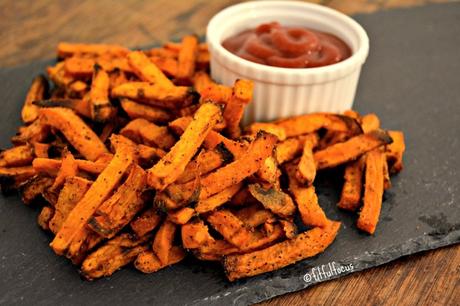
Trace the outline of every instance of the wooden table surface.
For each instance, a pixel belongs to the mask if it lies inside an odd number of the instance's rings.
[[[55,57],[55,46],[59,41],[115,43],[133,47],[153,44],[179,38],[186,33],[204,34],[207,22],[216,12],[229,5],[239,1],[223,0],[151,0],[147,1],[135,0],[113,1],[104,0],[94,1],[80,0],[54,1],[48,0],[28,1],[2,0],[0,4],[0,67],[20,65],[36,60]],[[460,244],[403,258],[383,266],[356,273],[346,277],[320,284],[302,291],[275,298],[261,304],[264,305],[329,305],[333,304],[378,305],[460,305]],[[371,13],[378,10],[421,5],[430,2],[447,2],[443,0],[431,1],[417,0],[319,0],[313,1],[335,8],[347,14],[362,13]]]

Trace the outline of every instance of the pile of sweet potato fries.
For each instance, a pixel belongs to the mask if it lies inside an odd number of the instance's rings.
[[[87,280],[107,276],[131,262],[142,272],[151,273],[181,261],[188,253],[202,260],[221,261],[230,281],[278,269],[323,252],[334,241],[341,223],[329,219],[319,205],[314,185],[316,171],[338,167],[344,171],[344,181],[339,208],[359,212],[357,228],[372,234],[377,227],[384,189],[390,188],[389,175],[401,171],[404,141],[402,132],[382,130],[376,114],[361,115],[351,110],[343,114],[321,113],[309,114],[268,123],[254,123],[244,129],[239,126],[246,105],[251,102],[253,85],[250,80],[237,80],[232,87],[217,84],[209,76],[209,52],[194,36],[185,36],[180,43],[167,43],[163,47],[135,52],[117,45],[58,44],[58,62],[47,70],[47,77],[41,76],[34,79],[27,95],[21,116],[24,124],[12,139],[13,147],[0,153],[1,187],[3,191],[20,190],[24,204],[36,204],[42,209],[37,220],[40,226],[54,235],[50,245],[56,254],[65,256],[81,268],[82,274]],[[293,220],[296,215],[310,229],[299,234]]]

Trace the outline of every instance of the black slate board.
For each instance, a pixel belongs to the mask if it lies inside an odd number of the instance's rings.
[[[393,188],[385,194],[380,223],[374,237],[359,233],[354,224],[356,216],[338,211],[335,207],[338,195],[326,184],[319,184],[318,189],[321,204],[331,218],[343,220],[343,227],[334,244],[319,256],[278,271],[232,284],[227,282],[219,265],[211,263],[200,263],[191,258],[185,262],[151,275],[144,275],[130,268],[125,268],[110,278],[92,282],[81,281],[75,269],[66,259],[55,256],[47,245],[51,238],[36,226],[37,211],[24,206],[16,196],[0,197],[0,304],[70,304],[74,305],[163,304],[173,305],[188,304],[250,304],[278,295],[302,289],[315,282],[303,282],[303,275],[314,267],[333,262],[337,264],[352,264],[356,271],[383,264],[404,255],[460,242],[460,141],[459,137],[460,127],[460,4],[444,4],[411,9],[389,11],[368,15],[355,16],[367,30],[371,40],[371,53],[362,75],[355,107],[360,112],[377,112],[387,128],[404,130],[407,140],[406,169],[393,180]],[[47,63],[41,62],[22,67],[0,71],[0,90],[3,105],[0,115],[1,134],[0,147],[9,147],[9,137],[14,134],[19,122],[20,105],[32,76],[40,72]]]

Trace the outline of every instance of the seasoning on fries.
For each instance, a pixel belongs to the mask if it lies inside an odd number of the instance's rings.
[[[50,245],[56,254],[67,257],[80,268],[82,275],[89,280],[111,275],[128,263],[144,273],[152,273],[182,261],[187,256],[194,256],[200,260],[221,262],[230,281],[276,270],[321,253],[335,240],[341,223],[328,218],[318,199],[315,182],[319,172],[333,168],[344,173],[339,208],[359,212],[356,227],[372,235],[377,229],[384,191],[391,187],[390,175],[403,170],[404,134],[399,131],[385,131],[376,114],[361,115],[351,109],[343,114],[315,113],[269,122],[256,122],[246,127],[240,126],[243,113],[253,94],[253,83],[249,80],[236,80],[233,86],[218,84],[209,75],[209,54],[206,44],[200,44],[196,36],[188,35],[179,43],[166,43],[163,47],[135,51],[116,45],[59,43],[58,62],[47,69],[48,77],[38,76],[32,82],[21,112],[23,124],[12,138],[13,147],[0,152],[0,185],[3,192],[20,190],[24,204],[40,203],[41,209],[37,221],[42,229],[54,235]],[[300,223],[310,229],[299,233]]]

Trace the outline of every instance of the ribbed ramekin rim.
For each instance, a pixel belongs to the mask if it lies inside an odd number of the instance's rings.
[[[281,77],[294,74],[302,77],[315,76],[337,72],[350,72],[364,63],[368,55],[369,49],[369,39],[365,31],[361,25],[350,17],[333,9],[321,5],[310,3],[306,3],[298,1],[251,1],[230,6],[224,9],[212,17],[208,24],[206,38],[210,48],[211,53],[216,52],[215,57],[224,57],[228,64],[242,66],[260,72]],[[336,18],[347,24],[356,34],[359,41],[358,48],[350,57],[345,60],[335,64],[321,67],[309,68],[298,68],[294,69],[290,68],[275,67],[256,63],[243,59],[225,49],[221,44],[220,37],[213,35],[212,31],[214,27],[219,25],[219,19],[229,17],[233,12],[247,8],[252,8],[254,5],[276,7],[297,7],[327,14],[332,18]]]

